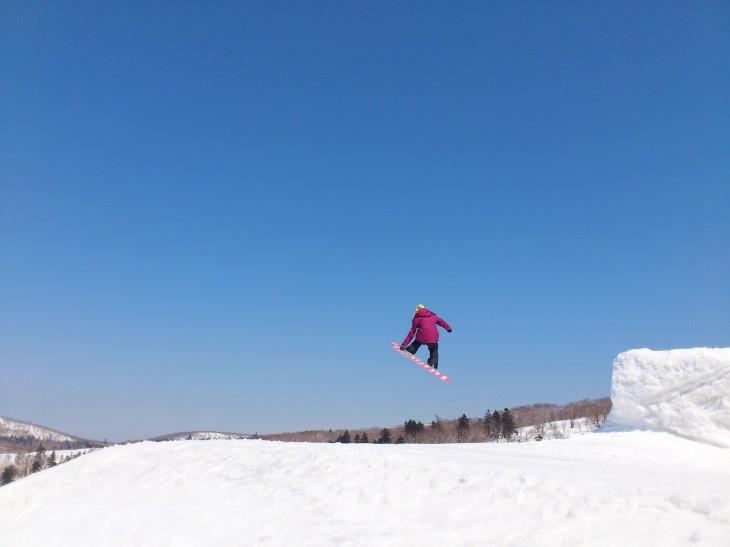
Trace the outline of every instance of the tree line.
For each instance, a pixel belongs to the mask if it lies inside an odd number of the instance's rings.
[[[496,410],[492,413],[488,410],[483,418],[471,419],[464,414],[456,420],[446,422],[437,416],[429,425],[412,419],[406,420],[401,428],[381,428],[372,442],[367,430],[353,434],[348,430],[336,435],[330,431],[329,442],[344,443],[368,443],[383,444],[473,442],[477,440],[484,441],[510,440],[517,431],[514,418],[509,409],[505,408],[502,412]]]
[[[31,435],[0,435],[0,449],[6,453],[19,453],[32,451],[32,448],[37,446],[39,442],[38,438]],[[104,443],[82,440],[67,440],[61,441],[43,440],[45,450],[78,450],[103,447]]]
[[[445,420],[437,416],[429,424],[409,418],[400,426],[367,428],[355,430],[313,430],[298,432],[256,436],[268,440],[308,442],[398,444],[403,443],[503,442],[538,440],[549,435],[555,439],[569,435],[568,429],[581,428],[592,430],[601,426],[611,407],[610,397],[579,401],[561,405],[542,403],[492,411],[488,409],[482,417],[469,417],[464,413],[457,419]],[[556,422],[561,422],[562,431],[557,430]]]
[[[59,457],[54,449],[49,456],[41,443],[38,447],[35,453],[19,454],[15,455],[14,462],[5,466],[0,473],[0,486],[8,484],[18,479],[45,469],[51,468],[81,456],[81,451],[74,454],[69,454]]]

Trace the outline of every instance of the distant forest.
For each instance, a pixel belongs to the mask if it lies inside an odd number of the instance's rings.
[[[381,443],[435,443],[512,441],[529,440],[517,435],[517,430],[528,427],[533,434],[530,440],[541,440],[549,423],[566,422],[565,427],[570,429],[586,423],[592,430],[602,425],[612,406],[610,396],[598,399],[587,399],[562,405],[542,403],[499,410],[486,410],[484,416],[472,417],[463,416],[453,419],[443,419],[437,416],[428,424],[408,418],[401,426],[375,427],[356,429],[316,430],[255,436],[260,439],[299,442]],[[556,429],[552,436],[560,439],[561,434]]]
[[[4,436],[0,435],[0,453],[26,453],[35,451],[41,442],[46,449],[55,450],[74,450],[104,447],[104,443],[98,443],[81,439],[70,441],[56,441],[46,440],[40,441],[36,437],[25,435],[18,435]]]

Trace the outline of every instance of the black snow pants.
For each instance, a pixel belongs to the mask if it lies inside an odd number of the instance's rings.
[[[427,364],[433,368],[438,370],[438,343],[426,343],[429,350],[430,354]],[[414,355],[416,352],[424,343],[416,341],[413,341],[405,350]]]

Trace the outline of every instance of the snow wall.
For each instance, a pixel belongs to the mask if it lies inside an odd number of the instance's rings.
[[[723,447],[730,447],[730,348],[696,348],[664,351],[654,351],[647,349],[632,350],[619,354],[614,362],[611,397],[613,406],[604,426],[603,431],[633,430],[637,429],[668,432],[682,437]]]

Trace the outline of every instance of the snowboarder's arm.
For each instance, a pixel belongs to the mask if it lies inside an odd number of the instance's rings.
[[[402,346],[407,346],[413,338],[416,332],[417,328],[417,321],[414,319],[412,322],[412,326],[407,336],[401,345]]]
[[[439,317],[437,319],[437,324],[447,330],[447,332],[451,332],[453,330],[452,329],[444,320]]]

